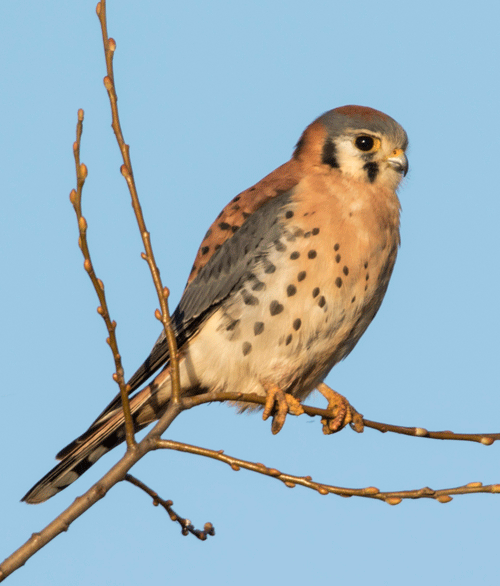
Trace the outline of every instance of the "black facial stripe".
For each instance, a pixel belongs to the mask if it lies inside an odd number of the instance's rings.
[[[365,169],[367,173],[368,180],[372,183],[374,182],[377,176],[379,171],[379,167],[377,163],[375,162],[367,162],[363,167],[363,169]]]
[[[336,157],[336,148],[334,142],[331,140],[327,140],[323,146],[322,157],[322,163],[328,165],[333,168],[340,168]]]

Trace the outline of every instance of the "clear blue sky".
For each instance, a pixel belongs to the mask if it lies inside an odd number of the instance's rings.
[[[455,431],[500,431],[498,271],[499,227],[499,5],[493,0],[444,2],[230,1],[139,2],[109,1],[109,32],[117,41],[115,69],[123,127],[162,276],[172,291],[172,305],[179,299],[195,253],[208,225],[229,199],[287,160],[304,127],[327,109],[351,103],[379,108],[403,124],[410,137],[410,172],[402,189],[402,249],[382,310],[353,353],[326,379],[369,419]],[[105,70],[94,1],[1,2],[0,7],[0,156],[3,210],[0,215],[2,423],[1,427],[0,558],[4,558],[88,488],[123,453],[120,447],[59,496],[36,508],[18,502],[28,488],[54,464],[53,454],[84,430],[116,392],[112,362],[94,292],[82,267],[74,215],[67,196],[75,183],[72,154],[77,108],[86,109],[82,156],[90,171],[83,198],[97,275],[105,282],[126,371],[130,376],[149,351],[160,330],[153,314],[157,304],[130,207],[102,80]],[[228,584],[370,581],[374,586],[491,583],[498,578],[499,495],[459,496],[446,506],[433,501],[407,501],[394,508],[378,502],[319,495],[197,457],[163,452],[150,455],[132,470],[199,526],[212,520],[218,534],[204,543],[185,536],[137,489],[121,484],[8,580],[13,585]],[[227,406],[211,405],[184,413],[166,435],[336,485],[390,489],[457,486],[471,481],[500,482],[499,444],[492,447],[406,438],[368,430],[361,436],[349,430],[324,438],[319,421],[292,417],[276,438],[258,415],[238,416]]]

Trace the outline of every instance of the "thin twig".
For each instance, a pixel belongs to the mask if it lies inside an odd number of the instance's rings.
[[[157,293],[160,305],[160,310],[156,310],[155,315],[158,320],[162,322],[169,349],[170,357],[172,389],[171,401],[175,403],[180,402],[180,383],[177,346],[168,307],[169,289],[163,286],[152,248],[150,234],[147,230],[135,183],[130,156],[129,148],[124,139],[120,123],[117,103],[118,99],[115,87],[113,65],[113,58],[116,47],[116,43],[114,39],[108,37],[106,17],[106,0],[101,0],[97,5],[96,10],[101,26],[107,73],[104,82],[110,101],[112,117],[112,126],[123,160],[121,171],[128,185],[136,218],[146,252],[141,254],[142,258],[147,261]]]
[[[96,275],[91,261],[87,238],[87,222],[82,213],[81,201],[83,188],[88,172],[86,165],[80,162],[80,150],[84,116],[84,111],[79,108],[76,135],[76,140],[73,145],[73,149],[76,169],[77,187],[70,192],[70,200],[74,208],[77,217],[79,232],[79,238],[78,243],[84,258],[84,267],[90,278],[100,302],[97,311],[104,321],[108,331],[109,336],[106,340],[112,351],[116,370],[112,377],[119,386],[124,413],[127,445],[131,449],[135,444],[134,430],[128,397],[129,388],[125,381],[116,335],[116,322],[111,320],[105,295],[104,284]]]
[[[223,450],[217,451],[170,440],[166,440],[158,438],[156,442],[157,449],[169,449],[211,458],[229,465],[234,471],[238,471],[242,468],[277,479],[284,483],[287,487],[292,488],[298,485],[315,490],[323,495],[332,494],[344,497],[350,497],[354,496],[374,499],[383,501],[391,505],[399,504],[403,499],[414,499],[429,498],[445,504],[453,499],[450,495],[478,493],[500,493],[500,484],[496,484],[485,486],[480,482],[472,482],[460,487],[436,490],[426,487],[420,489],[403,491],[390,491],[382,492],[376,487],[368,487],[359,489],[340,487],[317,482],[312,480],[311,476],[299,476],[283,473],[274,468],[270,468],[261,463],[254,463],[227,455]]]
[[[181,517],[173,510],[172,506],[174,503],[170,500],[164,500],[154,491],[137,478],[129,474],[127,474],[124,479],[147,493],[153,500],[153,505],[156,506],[161,505],[166,511],[173,522],[177,522],[181,527],[181,533],[186,536],[190,533],[199,539],[203,541],[207,539],[208,535],[215,536],[215,530],[211,522],[205,523],[203,530],[199,530],[194,527],[189,519],[185,519]]]

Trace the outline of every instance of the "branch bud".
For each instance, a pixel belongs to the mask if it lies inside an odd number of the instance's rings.
[[[78,111],[78,120],[82,122],[84,119],[84,110],[80,108]]]
[[[89,259],[85,259],[84,262],[84,268],[87,272],[91,272],[92,270],[92,264],[90,260]]]
[[[80,166],[80,176],[84,179],[86,179],[88,172],[86,165],[83,163],[81,163]]]
[[[398,497],[387,497],[385,500],[386,503],[393,506],[398,505],[400,502],[401,504],[402,499]]]
[[[112,81],[111,80],[109,76],[105,76],[103,80],[103,82],[107,91],[111,91],[113,87]]]
[[[437,501],[444,504],[445,503],[447,503],[453,500],[451,496],[447,495],[441,495],[436,498]]]
[[[424,428],[415,428],[415,436],[420,437],[424,437],[428,435],[428,431]]]
[[[88,226],[86,220],[83,216],[81,216],[78,221],[79,228],[82,232],[86,231]]]
[[[72,205],[75,205],[76,201],[77,195],[76,191],[73,188],[70,193],[70,194],[69,198]]]
[[[114,39],[113,38],[109,38],[108,41],[108,49],[112,52],[114,52],[116,49],[116,43]]]

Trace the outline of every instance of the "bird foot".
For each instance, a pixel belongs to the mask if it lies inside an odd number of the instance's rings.
[[[341,430],[348,424],[358,433],[362,433],[364,429],[363,417],[353,408],[345,397],[332,389],[324,383],[320,383],[317,388],[323,396],[327,399],[328,403],[327,411],[331,412],[331,416],[323,418],[321,422],[323,425],[323,433],[327,435],[335,433]]]
[[[297,399],[291,395],[284,392],[276,385],[272,385],[266,388],[266,392],[267,396],[262,419],[267,420],[272,413],[273,418],[271,428],[272,434],[277,434],[282,428],[285,422],[286,416],[289,413],[293,415],[301,415],[304,411],[303,407]]]

